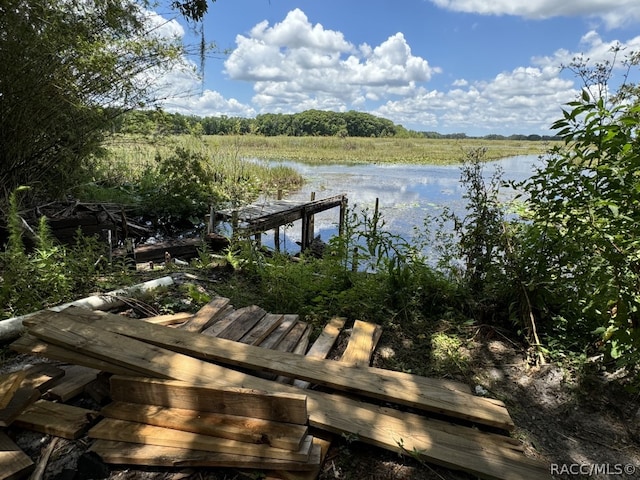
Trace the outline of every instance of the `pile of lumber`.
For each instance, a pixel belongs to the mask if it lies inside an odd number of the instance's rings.
[[[324,359],[344,324],[339,318],[332,321],[312,347],[308,349],[309,327],[294,315],[270,314],[256,306],[235,310],[225,298],[216,298],[192,317],[162,317],[142,321],[73,307],[61,312],[44,312],[28,319],[28,333],[12,344],[12,348],[112,374],[107,385],[109,403],[99,413],[100,421],[87,432],[95,441],[92,448],[106,463],[164,466],[228,466],[269,470],[274,478],[316,478],[327,444],[316,432],[347,434],[367,443],[396,452],[419,456],[423,460],[491,479],[514,479],[549,478],[546,463],[524,456],[520,443],[507,435],[515,426],[502,401],[471,395],[468,387],[460,383],[368,367],[369,359],[381,330],[374,325],[356,322],[342,361]],[[324,387],[318,390],[306,389],[310,384]],[[290,472],[310,470],[296,477]]]

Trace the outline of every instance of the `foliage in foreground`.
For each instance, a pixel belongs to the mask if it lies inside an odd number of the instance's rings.
[[[621,90],[621,94],[609,98],[604,87],[612,70],[609,63],[590,70],[580,63],[573,67],[585,78],[590,78],[595,83],[587,83],[581,97],[568,105],[570,109],[554,125],[564,140],[564,145],[552,150],[545,166],[523,185],[528,201],[531,225],[528,248],[538,248],[532,267],[530,288],[539,292],[553,308],[547,311],[553,320],[553,332],[562,332],[569,338],[593,338],[597,335],[605,353],[619,365],[634,366],[640,359],[640,211],[637,204],[640,193],[640,141],[638,134],[640,123],[640,106],[637,96],[624,94],[635,90]],[[630,66],[637,65],[640,59],[637,55],[630,60]]]
[[[0,302],[3,318],[32,312],[50,306],[72,300],[74,296],[88,292],[97,282],[97,263],[104,248],[92,237],[85,237],[79,231],[75,244],[70,246],[59,245],[53,238],[44,217],[40,220],[34,248],[27,249],[22,238],[23,231],[18,209],[19,203],[18,196],[24,189],[17,189],[10,197],[9,228],[9,239],[5,251],[0,254]]]

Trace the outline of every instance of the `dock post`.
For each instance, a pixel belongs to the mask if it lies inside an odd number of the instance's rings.
[[[281,248],[280,241],[280,227],[276,226],[274,230],[274,245],[276,252],[280,252]],[[281,200],[283,194],[282,189],[278,189],[277,194],[277,200]]]
[[[339,228],[338,232],[340,237],[342,237],[344,233],[344,229],[346,217],[346,212],[348,204],[348,201],[346,195],[342,195],[342,200],[340,205],[339,218]]]
[[[301,246],[301,251],[304,251],[309,248],[314,234],[314,214],[306,214],[306,209],[303,209],[302,219]],[[315,192],[311,192],[311,196],[310,201],[315,201]]]

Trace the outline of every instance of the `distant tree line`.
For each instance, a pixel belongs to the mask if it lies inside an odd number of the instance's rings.
[[[404,137],[444,139],[462,139],[473,138],[464,133],[443,134],[436,132],[420,132],[409,130],[387,119],[367,113],[354,111],[341,112],[309,110],[293,114],[271,113],[259,115],[253,118],[221,116],[217,117],[202,117],[177,113],[168,113],[161,110],[134,110],[118,117],[111,130],[115,133],[120,133],[150,135],[155,134],[234,135],[252,134],[268,136],[329,136],[352,137]],[[492,134],[481,138],[489,140],[517,140],[524,141],[557,140],[559,137],[543,135],[513,135],[507,136]]]

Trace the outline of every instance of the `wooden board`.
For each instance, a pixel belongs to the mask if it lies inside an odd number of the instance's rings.
[[[103,420],[89,430],[88,434],[90,438],[116,441],[120,441],[152,445],[185,448],[215,452],[287,460],[299,462],[309,462],[312,444],[312,436],[307,436],[304,440],[302,446],[298,451],[291,451],[258,444],[246,443],[228,439],[149,425],[133,422],[108,418]]]
[[[5,433],[0,431],[0,480],[16,480],[24,477],[34,469],[34,464],[30,457],[23,452]]]
[[[275,347],[288,333],[296,324],[298,320],[298,315],[288,314],[284,316],[282,321],[260,344],[259,342],[258,346],[263,349],[271,349]]]
[[[383,408],[339,396],[316,391],[307,391],[310,425],[326,431],[357,435],[360,440],[399,453],[410,452],[427,461],[471,473],[486,479],[511,480],[550,479],[548,467],[542,462],[529,459],[520,453],[494,444],[443,431],[438,424],[420,415],[405,413],[401,418],[385,413]],[[186,382],[185,387],[193,383],[210,387],[249,386],[257,389],[293,393],[301,391],[294,387],[264,380],[152,346],[139,341],[110,333],[95,326],[74,322],[62,316],[38,325],[39,334],[54,338],[60,343],[72,345],[86,354],[102,357],[107,356],[115,362],[121,362],[146,372],[150,375],[164,377],[169,376]],[[106,322],[100,322],[102,328]]]
[[[320,463],[320,450],[314,445],[308,462],[297,462],[286,460],[255,457],[178,448],[103,440],[96,440],[90,449],[101,457],[105,463],[162,467],[196,467],[219,468],[235,468],[269,470],[274,469],[282,469],[303,471],[317,468]]]
[[[0,408],[0,426],[5,427],[9,426],[23,411],[40,398],[42,390],[64,375],[64,371],[51,365],[43,364],[39,364],[28,367],[24,371],[15,373],[10,375],[11,388],[5,390],[4,408]]]
[[[313,328],[304,322],[298,322],[288,335],[276,346],[275,350],[287,351],[299,355],[304,355],[308,347],[310,334],[312,329]],[[295,379],[281,375],[276,377],[276,381],[283,383],[292,384]],[[303,333],[298,333],[297,329],[301,330]]]
[[[22,371],[7,373],[0,376],[0,409],[3,409],[7,407],[16,392],[21,386],[22,382],[25,378],[26,372]]]
[[[308,423],[307,399],[304,392],[282,393],[269,392],[262,390],[233,387],[233,386],[208,387],[196,384],[188,385],[180,381],[149,378],[138,378],[114,376],[110,378],[112,399],[116,401],[149,405],[155,405],[173,408],[248,417],[285,423],[304,425]]]
[[[113,402],[102,409],[101,414],[105,417],[141,423],[168,428],[235,440],[246,443],[262,444],[291,451],[298,451],[301,447],[304,440],[308,434],[307,426],[277,422],[249,417],[245,417],[191,410],[170,408],[160,406],[118,402]]]
[[[267,313],[265,310],[257,306],[253,305],[239,309],[235,312],[235,320],[224,329],[217,334],[217,337],[237,341],[250,331]]]
[[[6,427],[12,424],[13,422],[23,411],[40,398],[41,394],[37,389],[30,387],[21,387],[15,391],[6,407],[0,410],[0,427]]]
[[[320,474],[320,470],[331,445],[333,435],[327,432],[315,432],[314,430],[313,439],[314,448],[319,449],[320,460],[317,466],[310,470],[306,471],[281,470],[273,472],[267,476],[265,480],[272,480],[276,479],[285,480],[316,480]]]
[[[258,345],[278,327],[282,322],[285,316],[281,314],[266,314],[257,325],[244,335],[239,341],[246,344],[253,345]]]
[[[180,313],[161,315],[144,318],[141,320],[151,323],[167,326],[186,323],[193,318],[193,314],[186,312],[178,312]]]
[[[344,326],[346,319],[339,317],[333,317],[329,323],[325,325],[322,332],[312,345],[306,354],[306,356],[313,358],[326,358],[338,338],[341,331]],[[293,385],[299,388],[305,389],[311,386],[309,382],[301,380],[294,380]]]
[[[370,363],[371,356],[380,337],[382,329],[379,325],[356,320],[353,327],[347,346],[340,360],[341,363],[358,367],[367,367]]]
[[[78,365],[72,365],[65,368],[65,375],[63,379],[47,391],[45,397],[51,400],[56,400],[61,402],[65,402],[82,393],[87,385],[95,380],[97,377],[99,370]]]
[[[222,313],[227,311],[227,307],[229,307],[230,301],[229,299],[222,297],[216,297],[204,306],[189,320],[185,324],[180,327],[186,331],[193,332],[200,332],[206,328],[220,317]]]
[[[201,333],[204,335],[213,336],[218,336],[220,332],[221,332],[235,322],[238,317],[243,313],[237,310],[229,309],[223,316],[219,316],[216,321],[211,324],[205,329],[203,329]]]
[[[48,434],[72,440],[80,438],[98,417],[99,413],[95,411],[82,408],[61,403],[57,403],[44,400],[39,400],[19,415],[13,423],[15,426],[29,430]]]
[[[288,376],[390,402],[507,430],[513,429],[514,425],[503,402],[480,397],[449,388],[446,381],[370,367],[365,368],[346,366],[334,361],[306,357],[252,346],[213,337],[192,334],[142,322],[128,322],[117,316],[110,315],[100,319],[100,328],[142,340],[174,351],[210,361]],[[30,332],[41,337],[51,335],[59,338],[47,338],[54,342],[78,343],[73,334],[80,331],[80,320],[93,332],[92,322],[78,317],[69,318],[60,313],[48,312],[49,317],[46,322],[41,322],[31,328]],[[136,361],[124,361],[127,367],[136,365]]]
[[[303,337],[306,331],[307,333],[307,338],[309,333],[308,329],[308,325],[304,322],[298,321],[293,327],[281,340],[273,349],[277,351],[284,352],[292,352],[297,346]]]
[[[16,352],[42,356],[51,359],[80,365],[117,374],[126,375],[135,375],[137,372],[128,368],[116,365],[107,361],[91,357],[87,357],[75,351],[63,348],[44,341],[33,336],[27,333],[17,340],[10,344],[10,348]]]

